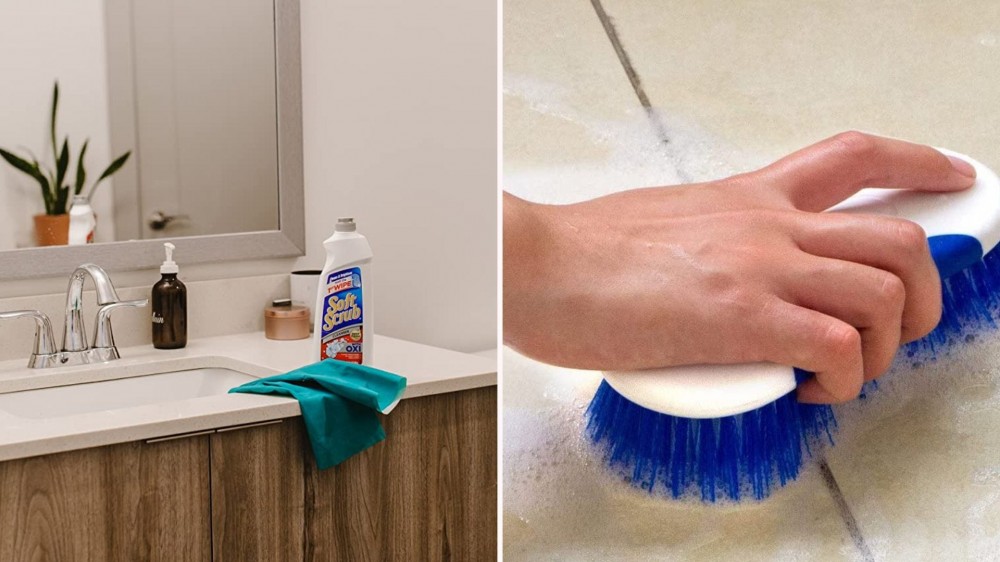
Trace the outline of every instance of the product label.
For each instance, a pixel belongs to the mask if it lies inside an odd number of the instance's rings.
[[[330,273],[324,281],[325,295],[322,313],[321,338],[321,360],[334,359],[358,364],[362,364],[363,323],[362,282],[360,267],[354,267]]]

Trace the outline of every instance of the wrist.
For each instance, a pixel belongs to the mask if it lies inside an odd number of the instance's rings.
[[[504,341],[514,343],[530,329],[534,307],[531,303],[538,302],[539,293],[546,285],[544,278],[549,267],[548,257],[552,240],[549,224],[549,216],[552,206],[534,203],[503,193],[503,256],[502,269],[503,287]]]

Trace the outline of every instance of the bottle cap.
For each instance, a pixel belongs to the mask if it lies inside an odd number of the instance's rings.
[[[342,217],[338,219],[335,228],[335,232],[352,232],[356,231],[356,224],[353,218],[349,217]]]
[[[166,242],[164,245],[166,253],[166,259],[161,266],[160,271],[161,274],[176,274],[179,272],[179,268],[173,259],[173,252],[176,247],[171,242]]]

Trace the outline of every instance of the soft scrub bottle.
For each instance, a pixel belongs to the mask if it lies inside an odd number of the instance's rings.
[[[360,364],[370,364],[372,360],[374,334],[373,329],[371,286],[371,263],[373,255],[367,239],[356,231],[356,225],[352,218],[339,218],[333,235],[323,243],[328,256],[319,281],[313,341],[313,355],[320,360],[333,359]]]

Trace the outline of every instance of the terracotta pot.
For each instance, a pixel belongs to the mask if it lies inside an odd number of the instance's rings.
[[[52,215],[41,214],[34,216],[35,233],[38,246],[44,246],[67,245],[68,241],[70,218],[68,214]]]

